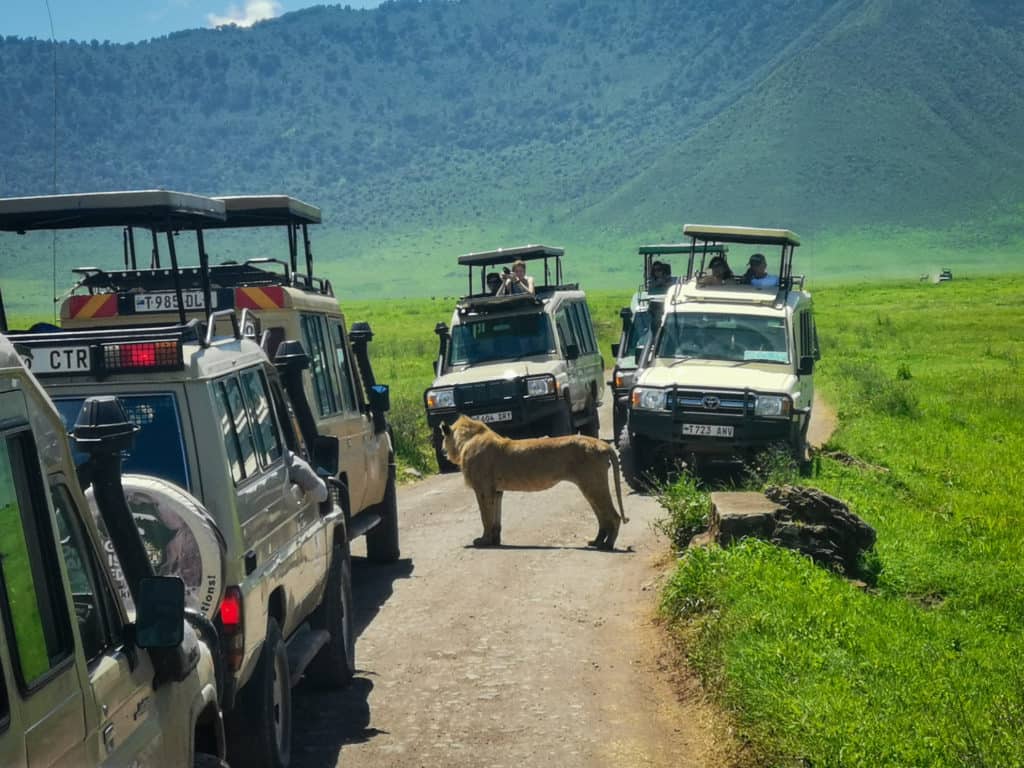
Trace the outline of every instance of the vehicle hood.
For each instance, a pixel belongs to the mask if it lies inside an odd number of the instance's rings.
[[[686,387],[736,389],[747,389],[764,393],[795,393],[799,388],[799,378],[789,370],[771,369],[754,364],[723,361],[689,360],[677,363],[674,367],[660,365],[644,369],[635,381],[634,385],[664,387],[675,385]]]
[[[561,361],[541,358],[527,360],[512,360],[473,366],[462,370],[451,371],[435,379],[433,387],[454,385],[513,378],[526,376],[548,374],[557,375],[559,370],[565,366]]]

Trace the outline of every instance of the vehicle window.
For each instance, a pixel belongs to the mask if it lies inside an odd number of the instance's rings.
[[[581,316],[581,321],[587,341],[587,351],[589,355],[597,352],[597,340],[594,333],[593,325],[588,306],[585,302],[579,305]]]
[[[124,472],[160,477],[189,491],[190,487],[189,469],[180,416],[175,395],[168,393],[152,393],[137,395],[119,395],[130,421],[139,428],[135,435],[132,447],[125,452]],[[54,401],[67,429],[72,430],[85,397],[62,397]],[[76,450],[73,455],[77,464],[82,464],[88,459],[87,455]]]
[[[340,320],[330,319],[328,323],[330,330],[330,337],[335,353],[341,386],[341,399],[343,409],[347,411],[358,411],[356,393],[352,376],[352,370],[348,363],[348,351],[345,342],[344,331]]]
[[[72,592],[77,624],[85,656],[88,661],[93,661],[107,649],[120,640],[119,626],[112,620],[114,612],[112,595],[107,584],[101,577],[95,551],[88,541],[66,486],[51,486],[51,493],[54,501],[59,538]]]
[[[310,368],[320,415],[324,416],[335,413],[339,410],[339,406],[335,383],[332,376],[329,354],[324,334],[322,318],[315,315],[301,315],[303,342],[310,360]]]
[[[241,454],[241,447],[228,399],[225,383],[221,381],[213,384],[213,389],[218,408],[221,433],[223,437],[232,476],[236,484],[245,478],[245,474]]]
[[[44,676],[72,655],[73,647],[70,623],[53,530],[37,456],[30,431],[24,430],[0,438],[0,549],[3,553],[0,563],[4,594],[11,618],[7,628],[17,678],[26,691],[35,688]]]
[[[578,344],[578,342],[574,337],[574,333],[568,315],[567,311],[564,307],[556,313],[556,323],[560,338],[561,350],[564,357],[566,353],[567,344]]]
[[[633,315],[632,321],[626,343],[620,354],[628,356],[633,356],[638,349],[642,349],[650,341],[651,325],[651,319],[650,312],[638,312]]]
[[[553,347],[550,325],[545,314],[535,313],[486,318],[456,325],[452,328],[449,349],[449,365],[475,364],[490,361],[545,354],[551,351]]]
[[[665,318],[656,356],[682,359],[691,358],[754,362],[789,363],[789,354],[786,337],[785,321],[782,317],[749,316],[726,313],[680,313],[669,313]]]
[[[281,457],[281,438],[270,404],[266,380],[262,372],[256,369],[241,372],[239,378],[251,412],[252,421],[255,426],[256,443],[261,463],[265,468]]]
[[[255,440],[251,422],[247,411],[238,379],[232,376],[222,382],[226,393],[228,409],[232,419],[239,449],[242,466],[245,478],[251,476],[258,471],[258,464]]]
[[[574,334],[578,340],[579,348],[581,354],[592,354],[596,348],[590,330],[590,321],[584,304],[580,303],[574,303],[570,305],[570,314],[573,324]]]

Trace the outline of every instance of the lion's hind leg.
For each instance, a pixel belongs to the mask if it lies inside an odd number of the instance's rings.
[[[483,534],[472,542],[475,547],[500,546],[501,530],[501,507],[502,493],[497,491],[475,489],[477,499],[480,512]]]
[[[606,484],[596,488],[579,487],[581,491],[593,510],[598,522],[598,531],[594,540],[588,542],[589,546],[604,550],[612,550],[618,535],[620,524],[620,519]]]

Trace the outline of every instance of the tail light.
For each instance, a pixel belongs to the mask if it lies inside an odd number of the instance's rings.
[[[241,668],[244,652],[244,621],[242,595],[238,586],[231,586],[226,589],[220,607],[220,622],[224,656],[227,666],[233,673]]]
[[[153,341],[112,344],[103,345],[103,366],[107,371],[164,370],[182,368],[183,362],[181,345],[176,341]]]

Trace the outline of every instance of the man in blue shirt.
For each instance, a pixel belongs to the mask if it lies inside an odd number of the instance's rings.
[[[748,269],[741,279],[741,282],[746,283],[758,288],[773,288],[778,286],[778,276],[767,273],[767,264],[765,256],[760,253],[755,253],[750,257]]]

